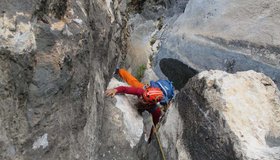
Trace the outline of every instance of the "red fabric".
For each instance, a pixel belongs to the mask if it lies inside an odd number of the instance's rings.
[[[141,88],[132,87],[120,86],[114,89],[118,90],[117,91],[117,93],[123,93],[137,95],[139,97],[143,95],[141,94],[143,94],[145,90]]]
[[[152,115],[153,121],[155,126],[158,122],[159,122],[161,114],[161,111],[159,106],[155,111],[151,113]]]
[[[145,90],[141,88],[131,87],[124,86],[120,86],[114,89],[118,90],[117,91],[117,93],[122,93],[136,95],[139,97],[142,96]],[[146,111],[149,111],[152,115],[154,125],[156,125],[159,121],[161,115],[161,111],[159,106],[157,109],[152,112],[148,110]],[[155,104],[151,106],[146,105],[149,106],[146,108],[151,108],[155,105],[157,104]]]

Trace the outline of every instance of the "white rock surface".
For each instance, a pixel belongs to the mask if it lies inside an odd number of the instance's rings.
[[[152,50],[150,42],[152,38],[152,33],[156,30],[156,26],[154,22],[151,20],[147,20],[143,17],[138,14],[132,17],[131,16],[129,23],[130,27],[130,31],[131,33],[128,42],[128,55],[127,60],[126,60],[128,64],[133,64],[134,67],[138,67],[142,65],[146,65],[149,60],[149,56],[153,53]]]
[[[182,119],[179,114],[178,109],[179,106],[175,106],[174,102],[169,108],[169,109],[166,114],[167,115],[166,120],[166,124],[165,122],[163,126],[160,127],[158,134],[159,133],[162,144],[165,150],[168,150],[168,155],[166,155],[167,157],[171,159],[176,157],[180,160],[190,160],[191,158],[186,145],[183,144],[182,140],[183,128]]]
[[[32,150],[33,148],[34,150],[39,148],[42,147],[43,149],[47,147],[48,145],[48,135],[46,132],[43,136],[38,138],[33,144]]]
[[[175,24],[175,30],[177,30],[177,35],[181,35],[185,34],[189,35],[194,34],[199,34],[209,36],[222,37],[226,39],[240,39],[250,41],[257,43],[268,43],[274,45],[280,45],[280,36],[279,27],[280,23],[279,19],[280,19],[279,11],[280,5],[279,0],[248,0],[244,1],[240,0],[190,0],[185,9],[184,14],[182,14]]]
[[[207,0],[190,0],[186,6],[184,13],[179,16],[175,21],[168,22],[167,26],[161,39],[162,40],[159,52],[154,60],[157,75],[161,78],[167,73],[161,73],[163,67],[158,65],[163,58],[170,58],[178,60],[198,71],[208,70],[213,69],[218,70],[222,70],[233,73],[240,71],[254,70],[263,73],[272,78],[279,87],[280,71],[279,72],[280,64],[279,60],[280,58],[279,50],[280,40],[280,30],[279,32],[280,20],[279,11],[280,5],[279,0],[269,0],[265,1],[261,0]]]
[[[142,82],[146,84],[150,84],[151,79],[152,80],[155,81],[159,79],[155,73],[151,68],[147,68],[149,69],[146,69],[144,75],[142,79]]]
[[[230,74],[220,71],[205,71],[199,74],[199,79],[203,78],[206,80],[207,88],[204,94],[212,107],[223,115],[232,132],[240,139],[241,147],[245,154],[250,159],[280,159],[280,145],[270,146],[267,137],[280,138],[280,97],[279,91],[271,79],[260,73],[257,73],[253,71],[239,72],[235,74]],[[214,84],[217,89],[213,89]],[[219,90],[219,92],[215,91]]]
[[[120,109],[122,111],[123,115],[122,114],[122,119],[125,125],[125,129],[124,134],[125,134],[127,139],[130,143],[130,146],[133,147],[138,143],[142,135],[143,131],[143,118],[139,114],[134,106],[134,102],[133,97],[124,95],[116,95],[115,97],[117,101],[116,103],[116,107]],[[108,88],[114,88],[118,86],[127,86],[127,84],[121,82],[113,78],[110,82],[108,86]]]
[[[36,49],[36,45],[35,36],[33,32],[33,28],[31,23],[30,22],[26,23],[22,22],[17,22],[16,17],[18,16],[22,16],[31,17],[31,15],[26,14],[18,12],[12,18],[8,17],[4,14],[0,18],[0,42],[0,47],[6,48],[15,53],[20,54],[30,52]]]

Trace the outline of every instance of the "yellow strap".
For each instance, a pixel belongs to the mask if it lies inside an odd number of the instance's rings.
[[[163,160],[166,160],[165,156],[161,143],[158,135],[156,131],[155,133],[158,144],[160,148],[160,150],[162,157]]]

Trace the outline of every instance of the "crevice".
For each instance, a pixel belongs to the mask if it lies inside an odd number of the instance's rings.
[[[33,18],[34,16],[36,17],[40,20],[47,23],[49,21],[46,18],[46,16],[49,16],[50,14],[54,15],[55,18],[59,19],[63,19],[64,16],[67,10],[68,0],[42,0],[37,4],[38,8],[37,6],[38,9],[35,10],[33,14]]]
[[[172,81],[175,88],[179,90],[184,87],[184,86],[188,81],[188,80],[199,72],[178,60],[169,58],[165,58],[160,61],[159,65],[163,74],[171,81]]]

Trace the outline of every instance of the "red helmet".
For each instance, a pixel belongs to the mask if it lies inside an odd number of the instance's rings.
[[[151,103],[156,103],[160,101],[164,96],[163,91],[162,93],[161,89],[152,87],[148,87],[143,94],[143,98],[146,102]]]

